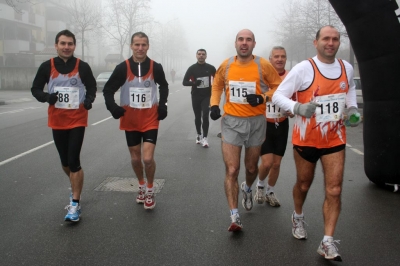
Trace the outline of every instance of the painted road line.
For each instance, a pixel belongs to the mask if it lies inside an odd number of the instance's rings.
[[[0,161],[0,166],[1,166],[12,161],[24,156],[35,151],[45,147],[49,145],[54,143],[54,141],[50,141],[50,142],[44,144],[32,149],[20,154],[8,159],[1,162]]]
[[[113,117],[111,116],[109,117],[104,119],[92,124],[93,126],[101,123]]]

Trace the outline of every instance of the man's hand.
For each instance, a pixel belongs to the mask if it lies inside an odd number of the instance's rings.
[[[125,115],[123,114],[127,111],[123,108],[124,107],[118,106],[116,108],[115,107],[111,113],[114,118],[114,119],[118,119],[123,116]]]
[[[47,95],[47,99],[46,100],[50,105],[54,105],[57,102],[58,98],[58,91],[54,93],[52,93]]]
[[[86,95],[86,97],[83,103],[84,107],[86,110],[90,110],[92,108],[92,104],[94,101],[93,97],[92,97],[88,95]]]
[[[297,114],[304,117],[309,118],[315,113],[316,107],[318,107],[321,105],[318,103],[314,102],[310,102],[308,103],[303,104],[299,103],[296,103],[294,107],[294,114]]]
[[[164,120],[167,116],[168,112],[167,111],[167,104],[165,103],[161,103],[160,101],[158,108],[158,120]]]
[[[260,95],[253,94],[249,94],[245,97],[247,98],[247,102],[253,107],[255,107],[263,103],[264,102],[264,98]]]
[[[220,110],[219,106],[215,105],[211,107],[211,109],[210,116],[212,120],[216,120],[220,118],[221,117]]]
[[[202,80],[197,80],[194,82],[196,86],[200,86],[202,84]]]
[[[357,108],[353,106],[349,108],[347,114],[347,119],[346,124],[350,125],[351,127],[355,127],[359,125],[361,121],[360,113],[358,112],[358,108]]]

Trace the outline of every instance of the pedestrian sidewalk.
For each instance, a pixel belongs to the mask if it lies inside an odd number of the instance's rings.
[[[13,103],[34,101],[34,98],[32,95],[30,90],[0,90],[0,105],[4,105]]]

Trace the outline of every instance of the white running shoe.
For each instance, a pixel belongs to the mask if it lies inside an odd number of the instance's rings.
[[[251,210],[253,206],[253,202],[252,191],[248,192],[245,191],[245,188],[246,184],[244,181],[241,185],[241,190],[243,195],[242,204],[244,208],[248,211],[250,211]]]
[[[254,198],[254,202],[255,200],[258,204],[262,204],[265,200],[264,195],[264,187],[260,186],[257,186],[257,188]]]
[[[202,145],[204,148],[208,148],[209,146],[207,137],[204,137],[202,140]]]
[[[321,255],[325,257],[325,259],[337,261],[342,261],[340,254],[338,253],[338,249],[335,244],[335,242],[339,244],[340,244],[340,241],[338,240],[333,240],[333,238],[330,238],[326,241],[321,241],[321,242],[317,250],[317,252]]]
[[[271,193],[268,194],[268,192],[265,196],[265,200],[267,204],[268,202],[270,206],[275,207],[280,207],[280,203],[275,194],[273,193],[275,192],[271,192]]]
[[[293,236],[298,239],[307,239],[307,233],[304,227],[304,224],[308,224],[304,221],[304,216],[302,217],[295,218],[294,216],[295,212],[293,212],[292,217],[292,224],[293,222],[292,232]]]
[[[231,223],[228,229],[228,231],[233,231],[231,232],[240,231],[243,227],[243,225],[242,224],[238,213],[231,215]]]
[[[196,144],[201,144],[202,142],[202,138],[203,140],[202,135],[197,135],[196,140]]]

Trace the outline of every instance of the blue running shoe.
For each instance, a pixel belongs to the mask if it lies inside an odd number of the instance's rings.
[[[65,219],[65,221],[77,222],[80,220],[80,216],[81,212],[80,204],[79,204],[75,202],[71,202],[70,205],[68,205],[64,208],[68,210],[67,216],[66,214]]]

